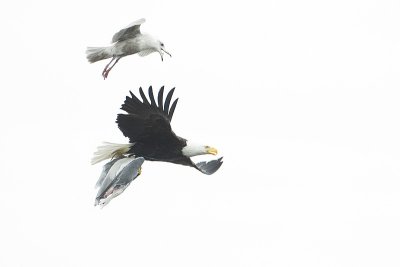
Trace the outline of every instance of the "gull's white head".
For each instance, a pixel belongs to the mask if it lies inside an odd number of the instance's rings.
[[[158,46],[157,50],[159,53],[161,57],[161,58],[163,62],[163,53],[165,53],[169,55],[171,57],[172,57],[170,53],[167,51],[165,49],[164,43],[162,43],[162,42],[158,40]]]
[[[152,36],[147,34],[143,34],[141,40],[142,38],[141,53],[140,51],[138,55],[145,56],[153,52],[157,52],[160,54],[162,61],[164,53],[168,54],[171,58],[172,57],[170,53],[166,51],[164,43]]]
[[[186,146],[182,148],[182,154],[185,156],[190,157],[199,155],[203,155],[208,154],[217,155],[218,151],[214,148],[209,146],[201,145],[189,142],[188,141]]]

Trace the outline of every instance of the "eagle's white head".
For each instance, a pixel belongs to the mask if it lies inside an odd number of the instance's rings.
[[[214,148],[209,146],[196,144],[196,143],[189,142],[188,141],[186,146],[182,148],[182,154],[185,156],[190,157],[199,155],[203,155],[208,154],[217,155],[218,151]]]

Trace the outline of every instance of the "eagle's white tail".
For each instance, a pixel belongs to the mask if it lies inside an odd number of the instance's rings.
[[[111,48],[112,47],[88,47],[86,51],[88,61],[91,63],[92,63],[105,59],[112,57]]]
[[[98,147],[96,152],[95,152],[93,157],[91,161],[92,166],[93,165],[107,159],[118,157],[122,156],[129,151],[132,145],[133,144],[120,144],[104,142],[103,145]]]

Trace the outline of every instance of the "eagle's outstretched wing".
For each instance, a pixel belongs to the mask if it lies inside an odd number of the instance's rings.
[[[163,100],[164,87],[161,88],[158,94],[157,103],[154,96],[152,87],[150,85],[149,90],[149,101],[140,86],[139,91],[142,101],[141,101],[130,91],[131,97],[127,96],[125,101],[121,108],[129,114],[118,114],[116,122],[117,122],[119,128],[126,137],[128,137],[131,143],[143,141],[153,142],[155,140],[163,140],[176,139],[177,137],[172,131],[170,124],[172,117],[178,101],[178,97],[170,106],[173,93],[175,88],[171,89],[167,95],[165,101]]]

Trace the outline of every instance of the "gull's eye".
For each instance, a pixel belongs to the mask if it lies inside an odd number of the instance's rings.
[[[163,43],[160,44],[163,48],[164,44]]]

